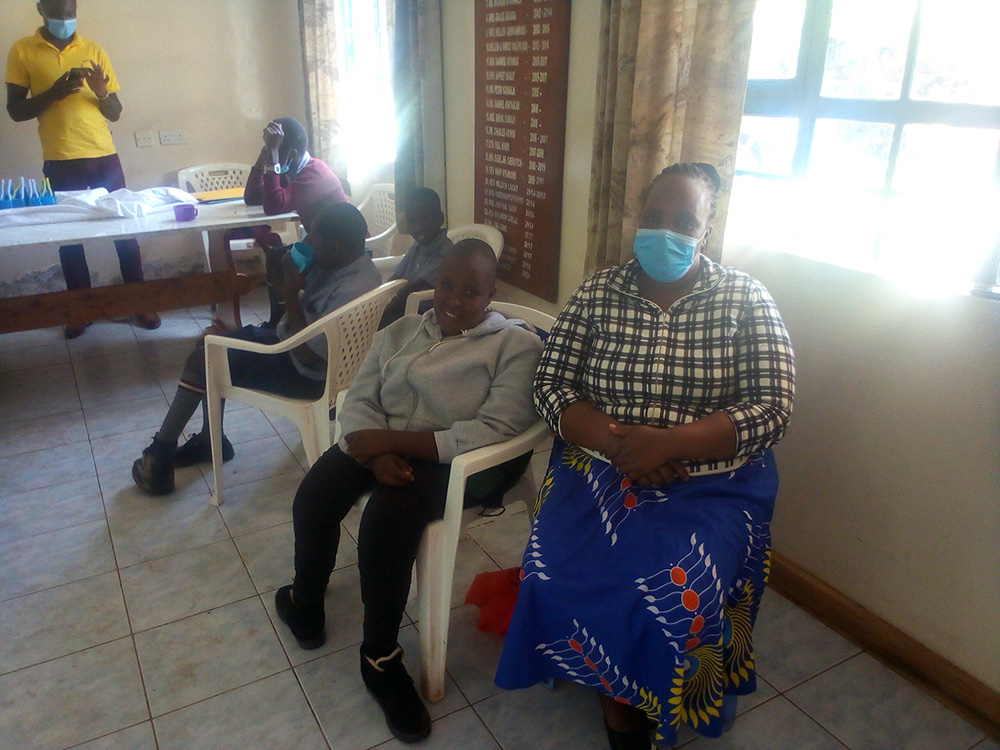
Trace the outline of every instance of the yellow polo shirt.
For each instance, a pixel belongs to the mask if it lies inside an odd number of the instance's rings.
[[[96,96],[85,83],[81,91],[49,106],[39,117],[38,131],[45,160],[66,160],[107,156],[116,152],[106,120],[99,109]],[[49,89],[58,78],[74,67],[90,67],[91,59],[99,63],[108,79],[107,89],[110,94],[120,89],[108,56],[101,46],[76,34],[64,49],[60,50],[45,40],[38,29],[33,36],[20,39],[11,48],[7,60],[6,82],[29,89],[32,98]]]

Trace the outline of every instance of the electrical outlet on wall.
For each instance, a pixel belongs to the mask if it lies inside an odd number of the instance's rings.
[[[161,145],[181,145],[186,143],[186,138],[184,130],[159,130],[159,140]]]
[[[153,130],[149,129],[138,130],[134,133],[136,145],[139,148],[146,148],[153,147],[155,142]]]

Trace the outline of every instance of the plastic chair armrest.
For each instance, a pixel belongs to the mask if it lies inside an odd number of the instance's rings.
[[[237,349],[254,352],[263,353],[272,353],[275,345],[266,345],[258,343],[239,340],[230,338],[223,335],[207,335],[204,340],[204,344],[206,349],[212,348],[217,349]]]
[[[392,233],[396,231],[396,224],[394,223],[387,228],[387,229],[380,233],[376,235],[366,238],[366,244],[373,243],[386,237]]]
[[[234,349],[265,354],[279,354],[295,348],[306,341],[318,335],[326,335],[325,325],[326,321],[320,320],[307,327],[285,340],[274,344],[263,344],[235,339],[217,335],[210,335],[205,337],[205,345],[206,349],[211,347],[225,349]]]
[[[451,476],[455,476],[457,472],[469,476],[517,457],[529,451],[545,440],[550,434],[548,427],[543,420],[538,420],[521,434],[502,442],[482,447],[457,456],[452,462]]]

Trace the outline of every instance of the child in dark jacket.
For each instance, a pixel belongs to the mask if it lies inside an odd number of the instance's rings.
[[[414,241],[394,270],[390,280],[403,280],[407,282],[395,295],[386,307],[380,325],[381,329],[403,316],[407,296],[413,292],[433,289],[445,257],[454,245],[448,236],[439,196],[430,188],[422,187],[414,190],[405,197],[401,204],[407,227]]]

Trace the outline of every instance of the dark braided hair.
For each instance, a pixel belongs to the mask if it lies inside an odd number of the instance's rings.
[[[717,208],[718,194],[721,184],[721,178],[714,166],[707,163],[684,162],[671,165],[662,170],[652,182],[649,187],[643,201],[645,204],[645,197],[660,178],[669,175],[683,175],[702,180],[708,189],[710,196],[710,211],[709,222],[714,218]]]

